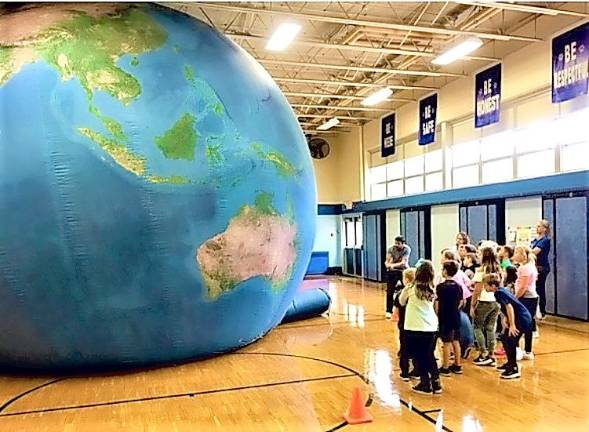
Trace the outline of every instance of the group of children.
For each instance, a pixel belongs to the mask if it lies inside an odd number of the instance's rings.
[[[473,363],[479,366],[495,367],[497,354],[506,356],[505,363],[497,367],[503,379],[515,379],[521,376],[516,355],[521,336],[525,336],[525,359],[533,359],[532,342],[538,298],[535,287],[538,274],[534,262],[535,255],[529,248],[520,246],[513,248],[507,246],[499,247],[493,242],[481,242],[478,248],[468,244],[459,244],[455,250],[446,249],[442,251],[441,271],[437,276],[431,261],[419,260],[415,267],[406,269],[403,273],[403,289],[396,294],[395,301],[399,317],[400,365],[402,381],[420,378],[412,390],[427,394],[440,394],[442,390],[440,376],[460,375],[463,371],[462,359],[468,359],[474,340],[479,353]],[[442,341],[442,364],[439,368],[435,355],[438,338]],[[502,350],[497,353],[495,348],[497,338],[501,340]]]

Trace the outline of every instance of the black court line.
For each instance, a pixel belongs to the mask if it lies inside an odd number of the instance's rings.
[[[589,348],[582,348],[578,349],[572,349],[568,350],[556,351],[540,353],[536,353],[535,356],[543,356],[556,354],[567,353],[572,353],[576,352],[589,351]]]
[[[274,387],[284,385],[312,382],[352,377],[356,374],[345,374],[322,377],[304,379],[246,386],[242,386],[223,389],[218,389],[206,390],[198,392],[188,392],[166,395],[154,396],[139,398],[93,403],[41,409],[22,411],[0,414],[0,417],[9,417],[52,412],[91,408],[142,402],[158,400],[171,399],[186,397],[193,397],[205,395],[229,392],[260,388]]]
[[[429,410],[423,411],[424,414],[437,413],[443,410],[441,409],[431,409],[433,410]]]
[[[1,413],[12,404],[25,396],[30,394],[40,389],[61,381],[68,379],[65,377],[60,377],[62,378],[57,378],[44,383],[34,387],[19,394],[10,399],[0,406],[0,413]]]
[[[348,325],[351,323],[348,321],[341,321],[339,322],[325,322],[313,324],[301,325],[289,325],[287,324],[278,326],[271,331],[282,330],[300,328],[317,327],[322,326],[335,326]],[[385,317],[381,318],[365,319],[364,322],[386,321]]]
[[[549,323],[545,323],[543,324],[539,324],[538,328],[543,329],[541,328],[550,329],[556,331],[562,330],[584,335],[589,337],[589,331],[585,331],[558,325]]]
[[[348,425],[347,421],[345,421],[341,423],[332,428],[327,430],[326,432],[334,432]]]

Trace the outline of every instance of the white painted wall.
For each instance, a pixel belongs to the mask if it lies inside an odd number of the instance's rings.
[[[505,222],[506,228],[506,239],[508,239],[508,232],[510,227],[517,228],[515,227],[534,226],[542,217],[542,201],[541,197],[530,197],[532,198],[516,199],[507,199],[505,203],[505,208],[506,218]]]
[[[314,241],[313,251],[329,251],[329,267],[342,266],[341,226],[342,224],[342,220],[340,215],[318,215],[317,218],[315,242]]]
[[[432,258],[435,268],[441,267],[440,255],[440,251],[445,248],[454,246],[456,235],[459,231],[459,204],[454,204],[450,205],[431,206],[431,231]]]
[[[394,243],[394,238],[401,235],[400,216],[400,210],[387,210],[386,213],[386,245],[387,251]]]

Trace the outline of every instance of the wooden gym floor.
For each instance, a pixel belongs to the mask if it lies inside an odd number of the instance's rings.
[[[384,292],[382,285],[336,277],[329,281],[333,302],[329,318],[322,317],[280,326],[260,341],[237,352],[204,361],[150,370],[88,377],[23,376],[0,376],[0,431],[90,431],[311,431],[433,431],[439,410],[443,410],[444,429],[448,431],[589,431],[589,324],[560,319],[550,319],[541,324],[541,338],[535,340],[536,360],[521,362],[524,377],[518,381],[502,382],[495,370],[467,364],[463,377],[443,378],[444,393],[439,396],[424,396],[413,393],[398,377],[396,354],[398,348],[396,324],[383,318]],[[375,422],[358,426],[345,425],[342,418],[355,386],[361,386]]]

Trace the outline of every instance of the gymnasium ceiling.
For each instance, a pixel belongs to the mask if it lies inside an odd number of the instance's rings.
[[[175,8],[207,22],[235,41],[261,63],[277,82],[293,107],[306,133],[318,133],[315,128],[331,117],[339,117],[340,125],[327,133],[343,132],[356,125],[361,125],[407,103],[418,99],[460,77],[471,74],[527,45],[550,39],[555,32],[589,18],[589,3],[501,2],[464,1],[458,2],[339,2],[312,2],[164,3],[169,7]],[[447,66],[434,66],[431,60],[457,39],[469,35],[479,36],[485,44],[471,56]],[[269,52],[264,46],[278,25],[285,21],[293,21],[302,25],[302,30],[292,44],[283,52]],[[389,100],[375,107],[364,107],[359,103],[365,96],[386,85],[391,86],[394,92]]]

